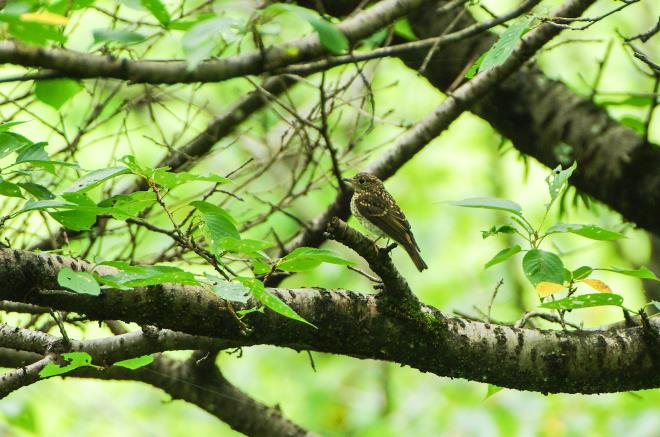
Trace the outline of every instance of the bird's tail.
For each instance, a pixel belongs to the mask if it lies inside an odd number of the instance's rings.
[[[403,244],[404,248],[412,260],[418,270],[421,272],[426,269],[428,269],[428,266],[422,258],[420,254],[416,248],[414,244]]]

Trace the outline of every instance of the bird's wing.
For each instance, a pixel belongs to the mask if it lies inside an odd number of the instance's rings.
[[[357,208],[361,215],[378,227],[387,235],[394,240],[401,244],[408,241],[412,242],[415,247],[418,247],[410,230],[410,225],[403,213],[390,196],[367,194],[358,197],[355,202]]]

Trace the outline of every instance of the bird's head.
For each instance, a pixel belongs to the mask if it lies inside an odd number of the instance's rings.
[[[383,184],[379,178],[369,173],[363,172],[357,174],[352,178],[343,178],[343,180],[351,184],[356,192],[367,191],[380,191],[384,189]]]

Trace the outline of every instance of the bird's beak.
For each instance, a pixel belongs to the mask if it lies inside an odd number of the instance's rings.
[[[346,177],[342,178],[342,180],[346,182],[351,183],[353,182],[353,179],[351,178],[344,178]]]

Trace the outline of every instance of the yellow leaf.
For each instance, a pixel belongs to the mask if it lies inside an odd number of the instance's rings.
[[[558,292],[564,289],[564,287],[562,284],[547,282],[539,282],[535,287],[537,292],[539,296],[543,298]]]
[[[26,13],[22,14],[20,17],[22,21],[32,22],[45,24],[56,25],[66,25],[69,21],[67,17],[49,12],[43,11],[44,12]]]
[[[600,292],[604,292],[611,293],[612,291],[610,287],[607,284],[600,280],[596,279],[584,279],[580,281],[580,282],[584,283],[593,289]]]

